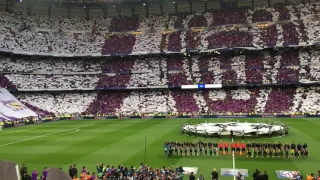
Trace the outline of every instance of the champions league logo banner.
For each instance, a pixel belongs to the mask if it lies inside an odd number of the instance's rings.
[[[249,177],[248,169],[235,169],[225,168],[221,168],[221,176],[237,176],[239,171],[243,176],[244,177]]]
[[[190,175],[191,173],[191,172],[195,174],[197,174],[198,170],[198,167],[183,167],[184,172],[182,173],[185,174]]]
[[[279,179],[290,179],[294,177],[297,173],[297,171],[280,170],[277,170],[276,173]]]
[[[24,105],[19,101],[9,92],[6,89],[0,88],[0,120],[10,120],[22,118],[31,117],[37,117],[37,114]]]

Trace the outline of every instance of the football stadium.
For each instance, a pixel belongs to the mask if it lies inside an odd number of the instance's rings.
[[[319,130],[320,126],[320,20],[318,15],[320,3],[316,1],[276,0],[115,0],[0,0],[0,180],[173,180],[191,179],[236,180],[250,179],[257,180],[293,179],[320,180]]]

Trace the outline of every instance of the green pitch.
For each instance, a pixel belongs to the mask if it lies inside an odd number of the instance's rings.
[[[144,161],[145,147],[145,135],[147,132],[146,149],[146,164],[151,165],[153,167],[172,166],[199,167],[198,175],[204,174],[206,178],[210,178],[210,173],[213,168],[232,168],[233,160],[231,156],[221,156],[217,157],[205,156],[176,156],[171,159],[165,159],[163,151],[163,146],[165,141],[177,140],[182,141],[219,141],[215,138],[191,137],[186,136],[181,133],[179,128],[182,123],[189,122],[195,123],[207,121],[212,122],[227,122],[234,119],[175,119],[143,120],[131,119],[129,120],[90,120],[64,121],[33,125],[10,129],[0,132],[0,159],[16,162],[20,164],[24,163],[28,166],[29,172],[35,167],[39,172],[44,166],[53,167],[61,167],[67,171],[70,164],[77,164],[79,169],[84,165],[88,168],[90,172],[96,171],[95,166],[99,161],[107,165],[121,165],[138,167],[139,164]],[[246,119],[240,118],[240,122],[249,121],[247,122],[268,121],[284,122],[290,125],[289,136],[270,139],[259,139],[263,142],[274,141],[302,143],[308,143],[309,149],[309,159],[260,159],[240,157],[235,157],[235,166],[239,169],[248,169],[251,176],[255,168],[262,170],[267,170],[270,179],[277,179],[275,170],[299,170],[304,174],[315,173],[319,170],[320,154],[320,119],[289,119],[281,118],[275,119],[256,119],[250,118]],[[230,177],[221,177],[222,180],[233,179]]]

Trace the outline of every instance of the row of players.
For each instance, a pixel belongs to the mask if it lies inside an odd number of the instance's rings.
[[[219,143],[216,142],[212,143],[210,142],[208,143],[200,141],[195,143],[189,142],[177,142],[172,141],[170,142],[165,142],[164,150],[168,157],[171,157],[173,154],[178,155],[211,155],[216,156],[221,155],[225,155],[229,153],[229,147],[231,150],[230,155],[233,151],[235,155],[245,155],[248,157],[274,157],[285,158],[294,157],[298,158],[302,157],[303,158],[308,157],[308,146],[305,142],[302,146],[301,142],[296,145],[294,142],[290,145],[286,142],[284,145],[280,142],[268,143],[249,143],[239,142],[233,143],[224,142],[220,141]]]

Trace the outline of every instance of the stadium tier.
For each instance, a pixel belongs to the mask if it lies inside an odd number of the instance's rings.
[[[212,51],[216,49],[229,48],[262,49],[266,47],[299,46],[307,46],[315,44],[319,41],[318,34],[320,27],[317,17],[317,8],[320,4],[320,2],[315,3],[297,4],[284,6],[260,7],[255,9],[227,10],[208,10],[204,12],[184,13],[144,16],[138,15],[131,17],[88,18],[88,20],[81,18],[70,18],[52,17],[34,14],[26,15],[18,12],[12,13],[0,12],[0,19],[1,23],[0,28],[0,47],[5,51],[13,51],[17,53],[42,53],[42,55],[63,54],[67,56],[74,55],[89,55],[138,54],[169,52],[179,53],[194,50],[202,52]]]
[[[199,167],[183,167],[188,173],[206,172],[204,165],[211,168],[213,162],[221,169],[222,180],[235,176],[240,180],[237,172],[249,178],[248,169],[235,169],[241,166],[252,169],[255,164],[247,166],[254,159],[274,171],[270,179],[298,177],[302,175],[292,169],[302,169],[305,173],[320,160],[314,152],[308,159],[308,148],[304,145],[303,150],[296,148],[295,144],[310,143],[310,151],[316,152],[319,136],[315,133],[320,124],[308,117],[320,118],[320,56],[319,43],[320,21],[318,16],[320,2],[294,2],[285,0],[283,5],[269,0],[264,2],[255,0],[244,2],[222,0],[218,1],[205,0],[200,7],[200,1],[170,1],[168,5],[150,1],[84,0],[80,3],[76,0],[54,0],[46,2],[46,15],[39,13],[44,2],[30,3],[37,0],[16,3],[6,0],[6,4],[0,3],[0,137],[0,159],[9,158],[0,161],[0,173],[9,168],[17,177],[17,165],[10,161],[25,162],[35,167],[33,180],[38,180],[40,166],[48,176],[47,164],[65,169],[71,163],[82,163],[93,167],[103,157],[111,163],[136,164],[144,159],[139,168],[109,167],[100,163],[96,165],[97,176],[86,180],[98,180],[114,179],[115,174],[136,179],[170,179],[183,180],[182,166],[174,170],[164,168],[152,168],[145,164],[147,158],[150,163],[176,166],[180,164]],[[220,144],[227,144],[225,149],[212,149],[203,139],[222,138]],[[69,169],[69,177],[59,169],[49,169],[62,175],[59,180],[74,178],[75,165]],[[242,142],[244,149],[240,152],[240,138],[257,139],[252,142]],[[294,147],[282,149],[282,144],[292,143]],[[218,156],[214,162],[209,159],[210,153]],[[197,159],[196,155],[208,155],[208,158]],[[27,180],[26,173],[20,172],[23,180]],[[82,172],[83,176],[88,175],[85,166]],[[229,142],[234,152],[228,153]],[[69,120],[60,122],[40,124],[59,120]],[[263,144],[260,138],[270,138]],[[275,143],[272,138],[284,138]],[[242,164],[236,167],[235,158]],[[289,165],[288,170],[282,169],[284,165]],[[239,152],[233,149],[239,144]],[[281,144],[278,152],[275,144]],[[165,144],[163,155],[163,141],[170,142]],[[258,118],[265,118],[262,124]],[[230,136],[226,142],[223,136]],[[262,161],[269,157],[267,164]],[[170,138],[178,138],[176,143]],[[116,13],[119,17],[110,17]],[[200,180],[204,176],[197,174]],[[43,162],[47,157],[49,162]]]
[[[13,94],[22,102],[26,104],[32,109],[45,115],[51,115],[52,112],[57,115],[70,114],[86,114],[106,116],[119,115],[129,116],[130,115],[144,115],[149,116],[175,114],[195,115],[200,114],[213,114],[218,115],[223,114],[227,115],[238,114],[279,114],[285,114],[289,115],[299,113],[320,114],[318,102],[320,97],[320,90],[318,87],[304,88],[278,88],[273,88],[237,89],[233,90],[200,90],[196,91],[190,90],[173,90],[151,91],[139,90],[125,91],[117,92],[119,91],[93,92],[61,92],[57,93],[43,92],[17,92]]]
[[[104,58],[88,58],[76,60],[72,60],[60,58],[40,57],[35,56],[30,59],[26,56],[15,56],[4,54],[0,57],[0,70],[2,74],[0,77],[0,87],[11,89],[27,90],[64,89],[90,89],[127,88],[134,87],[136,88],[164,86],[175,86],[197,84],[221,84],[225,86],[265,85],[298,84],[308,84],[317,83],[320,79],[319,74],[320,72],[319,51],[311,48],[294,48],[294,49],[254,51],[222,52],[220,54],[202,55],[183,56],[179,55],[171,55],[167,56],[163,55],[118,57]]]
[[[253,51],[235,51],[212,54],[184,56],[180,55],[156,55],[101,58],[75,58],[77,59],[44,57],[2,54],[0,61],[0,87],[20,91],[13,93],[29,107],[45,115],[77,114],[134,115],[153,115],[173,113],[178,114],[271,114],[276,113],[281,114],[304,113],[319,114],[318,106],[313,104],[318,101],[319,88],[309,86],[318,84],[320,68],[319,51],[315,48],[288,48],[288,49]],[[224,87],[231,87],[234,89],[208,90],[180,90],[171,88],[180,87],[194,84],[220,84]],[[91,92],[40,92],[45,90],[54,91],[87,90]],[[112,89],[122,89],[125,91],[109,91]],[[97,92],[97,90],[108,90],[107,92]],[[305,85],[309,87],[295,87]],[[282,85],[291,86],[286,88]],[[236,86],[244,86],[240,88]]]

